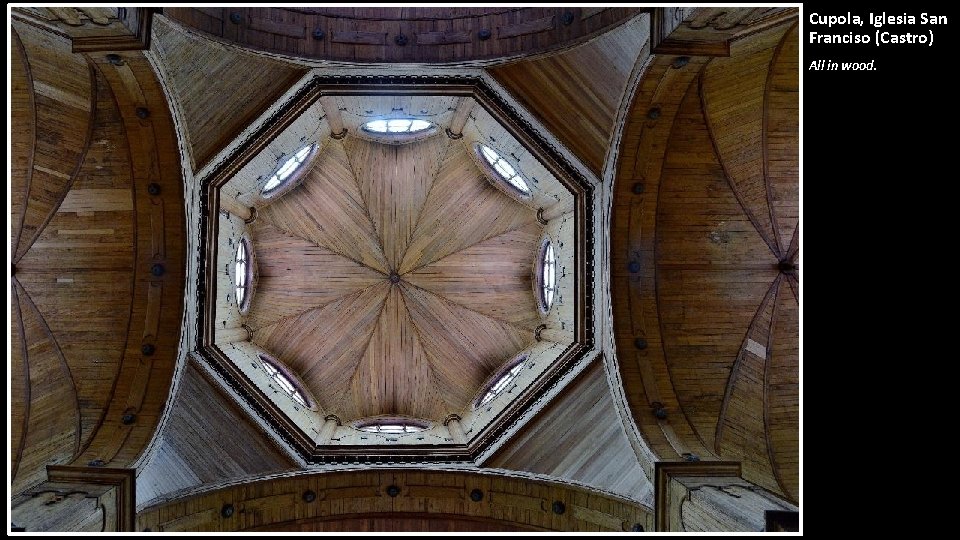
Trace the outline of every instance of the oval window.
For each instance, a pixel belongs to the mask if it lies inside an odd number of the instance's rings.
[[[413,419],[401,418],[377,418],[364,421],[360,421],[355,424],[357,430],[370,433],[395,434],[413,433],[426,430],[430,427],[429,423]]]
[[[263,186],[262,193],[265,197],[275,195],[300,176],[295,174],[301,167],[311,156],[317,148],[317,144],[310,144],[302,148],[280,165]]]
[[[238,308],[241,313],[245,313],[249,308],[250,302],[251,284],[253,276],[251,261],[252,250],[249,241],[246,237],[242,237],[238,243],[235,258],[235,292]]]
[[[398,119],[386,119],[374,120],[363,124],[362,129],[369,132],[379,134],[406,134],[418,133],[429,129],[435,125],[431,122],[419,119],[409,118],[402,118]]]
[[[515,360],[510,368],[505,370],[498,376],[494,378],[492,383],[488,386],[487,390],[476,404],[476,407],[481,407],[490,402],[499,395],[506,390],[522,371],[527,355],[522,355]]]
[[[540,308],[543,313],[547,313],[550,309],[554,300],[556,289],[556,257],[554,248],[550,239],[545,237],[540,251],[539,264],[538,281],[540,292],[539,302]]]
[[[292,377],[288,376],[285,369],[281,367],[277,361],[263,354],[258,354],[261,365],[276,386],[298,404],[306,408],[311,408],[312,404],[306,397],[306,393],[300,389],[299,385],[295,383]]]
[[[478,151],[493,173],[506,184],[510,188],[524,197],[529,197],[531,193],[528,182],[519,174],[515,167],[494,150],[487,146],[479,143]]]

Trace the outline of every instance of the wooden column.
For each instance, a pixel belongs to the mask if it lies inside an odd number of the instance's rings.
[[[538,218],[544,224],[555,218],[557,218],[574,210],[574,202],[571,198],[567,200],[558,202],[550,207],[538,209]]]
[[[657,531],[684,531],[689,532],[706,531],[717,532],[721,531],[756,532],[765,530],[767,510],[794,512],[797,508],[759,487],[740,477],[740,464],[735,462],[659,462],[655,464],[655,502]]]
[[[466,436],[460,423],[461,417],[451,413],[444,422],[455,444],[466,444]]]
[[[341,114],[335,98],[331,96],[322,96],[319,99],[326,115],[326,117],[331,129],[331,137],[334,139],[341,139],[346,135],[347,131],[343,123]]]
[[[222,192],[220,193],[220,209],[225,211],[243,220],[248,223],[252,222],[255,216],[254,209],[244,205],[231,196]]]
[[[321,445],[329,443],[335,433],[337,427],[341,425],[340,419],[335,415],[329,415],[325,417],[325,422],[320,431],[318,443]]]
[[[215,343],[218,344],[225,344],[243,341],[249,341],[253,338],[249,328],[246,325],[238,327],[217,329]]]
[[[449,128],[447,128],[446,133],[450,138],[457,139],[462,138],[462,131],[465,124],[474,105],[472,98],[466,97],[461,97],[452,117]]]

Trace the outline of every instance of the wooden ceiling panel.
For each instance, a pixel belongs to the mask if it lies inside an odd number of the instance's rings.
[[[30,387],[25,394],[29,397],[24,414],[26,418],[23,444],[17,457],[18,468],[13,471],[11,488],[15,493],[40,482],[46,478],[45,466],[50,463],[65,463],[79,451],[81,431],[80,405],[77,399],[76,383],[58,343],[43,316],[16,279],[13,279],[14,296],[26,346],[26,368]]]
[[[23,50],[28,60],[27,70],[33,87],[33,96],[24,103],[33,106],[32,114],[36,131],[31,153],[26,158],[32,166],[28,173],[26,203],[20,206],[22,214],[13,218],[18,224],[20,236],[13,261],[18,261],[30,248],[69,190],[81,166],[90,143],[97,105],[97,83],[93,67],[80,55],[51,54],[50,51],[70,47],[63,39],[19,23],[14,28],[22,38]]]
[[[619,27],[575,48],[552,56],[515,63],[491,69],[490,73],[528,109],[543,122],[557,138],[584,162],[596,175],[601,176],[619,107],[635,64],[649,56],[649,15],[641,14]]]
[[[264,220],[257,220],[250,229],[257,273],[256,296],[246,320],[248,325],[255,330],[318,307],[381,282],[385,279],[384,275],[304,239],[286,233]]]
[[[353,410],[345,416],[353,418],[390,414],[404,415],[419,418],[439,419],[462,408],[461,403],[447,403],[447,397],[437,382],[433,369],[424,351],[415,326],[408,311],[399,287],[392,286],[376,327],[352,382]]]
[[[17,128],[10,130],[11,160],[10,182],[11,232],[11,254],[15,255],[20,237],[21,220],[27,203],[35,149],[36,117],[32,78],[24,46],[15,27],[10,27],[11,42],[10,89],[10,123]]]
[[[305,69],[250,54],[241,54],[208,40],[187,32],[162,17],[155,17],[153,27],[153,43],[163,69],[165,82],[181,108],[190,156],[195,170],[199,170],[305,74]]]
[[[149,461],[138,470],[137,485],[137,500],[141,504],[202,484],[272,473],[293,469],[295,465],[263,433],[220,389],[210,383],[198,367],[188,362],[167,422]]]
[[[377,284],[325,305],[259,330],[254,333],[254,342],[273,354],[297,372],[325,411],[337,413],[332,407],[341,400],[342,395],[350,392],[350,381],[360,362],[378,322],[391,285],[386,279]]]
[[[514,200],[494,187],[480,171],[464,145],[452,145],[441,165],[400,268],[400,274],[405,274],[490,238],[536,223],[536,212]]]
[[[646,477],[618,418],[601,362],[597,361],[589,367],[531,423],[502,447],[484,464],[487,466],[538,473],[579,482],[621,495],[631,500],[648,502],[652,500],[653,486]]]
[[[768,428],[766,432],[767,444],[770,451],[770,460],[776,471],[779,484],[791,500],[799,500],[799,434],[799,336],[796,330],[799,326],[800,317],[798,300],[788,278],[780,283],[776,299],[776,309],[771,328],[771,343],[765,368],[764,420]]]
[[[429,356],[440,385],[450,401],[461,404],[459,410],[464,409],[479,390],[484,381],[495,371],[534,341],[533,332],[470,310],[446,298],[441,297],[404,282],[401,286],[404,299],[423,346]]]
[[[450,139],[440,134],[424,141],[402,145],[392,145],[376,143],[353,137],[343,143],[367,209],[381,239],[387,262],[391,269],[398,268],[414,230],[440,164],[450,144]]]
[[[274,226],[385,274],[389,274],[389,265],[384,256],[382,246],[354,177],[343,144],[339,141],[331,141],[324,149],[306,178],[300,185],[261,210],[260,217]]]
[[[782,39],[771,61],[771,68],[767,74],[764,119],[764,149],[768,194],[774,219],[773,224],[779,235],[780,245],[784,250],[788,249],[799,222],[799,184],[795,181],[799,176],[799,50],[798,27],[794,26]]]
[[[540,323],[540,316],[533,291],[533,273],[536,255],[542,235],[542,227],[538,224],[531,224],[524,227],[493,237],[427,265],[404,276],[406,281],[416,286],[452,300],[472,310],[496,319],[533,329]]]

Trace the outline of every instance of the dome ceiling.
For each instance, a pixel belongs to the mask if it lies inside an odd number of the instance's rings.
[[[402,84],[383,82],[378,94],[320,93],[317,78],[306,80],[287,103],[251,135],[256,144],[242,142],[206,176],[220,211],[210,225],[211,279],[206,297],[212,298],[201,355],[278,433],[311,460],[329,461],[358,450],[368,457],[371,445],[412,456],[450,455],[449,460],[468,460],[518,428],[575,374],[592,348],[592,305],[585,300],[585,260],[576,255],[593,237],[583,230],[592,220],[576,201],[587,201],[586,183],[557,152],[530,145],[542,140],[528,135],[489,97],[464,96],[464,78],[436,84],[436,95],[405,94]],[[544,313],[539,305],[538,260],[548,238],[557,257],[553,307]],[[494,149],[523,176],[530,193],[511,188],[478,153],[480,143]],[[370,121],[411,117],[433,125],[422,134],[379,135],[363,128]],[[247,242],[252,258],[251,286],[240,309],[235,285],[238,243]],[[277,189],[271,179],[289,158],[312,144],[317,148],[289,186]],[[415,432],[387,434],[358,429],[371,419],[405,417],[420,427]],[[307,396],[301,400],[261,358],[274,358],[280,371]],[[511,369],[512,375],[489,401],[476,402]],[[459,94],[443,95],[443,84],[450,84]]]
[[[465,410],[488,377],[532,342],[539,319],[531,281],[533,261],[543,229],[533,210],[496,189],[472,160],[465,145],[442,135],[398,147],[348,136],[344,141],[330,141],[301,185],[261,209],[249,232],[260,272],[248,318],[255,343],[294,369],[326,413],[336,414],[343,422],[376,415],[404,415],[441,422],[447,415]],[[285,303],[292,289],[300,298],[294,308]]]

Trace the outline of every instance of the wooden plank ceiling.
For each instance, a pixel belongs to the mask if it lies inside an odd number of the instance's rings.
[[[677,457],[684,451],[742,462],[744,478],[796,502],[799,482],[798,455],[798,271],[790,266],[798,261],[798,38],[796,25],[789,22],[730,43],[730,57],[696,58],[684,66],[671,66],[672,57],[659,57],[642,83],[625,134],[615,199],[612,257],[614,316],[623,380],[641,431],[660,455]],[[655,402],[661,404],[668,417],[654,417]],[[656,104],[660,118],[652,122],[647,113]]]
[[[46,465],[99,462],[120,467],[128,465],[149,441],[165,403],[177,352],[181,314],[184,245],[182,180],[172,123],[160,86],[142,53],[128,53],[122,66],[109,65],[101,55],[72,54],[70,40],[16,20],[12,25],[12,74],[11,209],[11,471],[12,489],[16,494],[46,480]],[[136,118],[136,106],[152,112],[149,122]],[[163,276],[145,277],[153,263],[164,269]],[[147,184],[156,184],[161,194],[148,195]],[[142,345],[150,344],[151,355],[142,355]],[[120,423],[130,413],[133,422]]]
[[[254,342],[297,371],[324,411],[345,420],[378,415],[405,415],[441,421],[449,414],[466,409],[486,381],[499,367],[533,342],[533,332],[539,320],[532,288],[531,266],[542,230],[534,211],[493,187],[476,165],[464,144],[441,135],[402,146],[380,144],[355,137],[328,142],[303,184],[261,209],[250,230],[259,270],[257,288],[247,320],[254,333]]]

